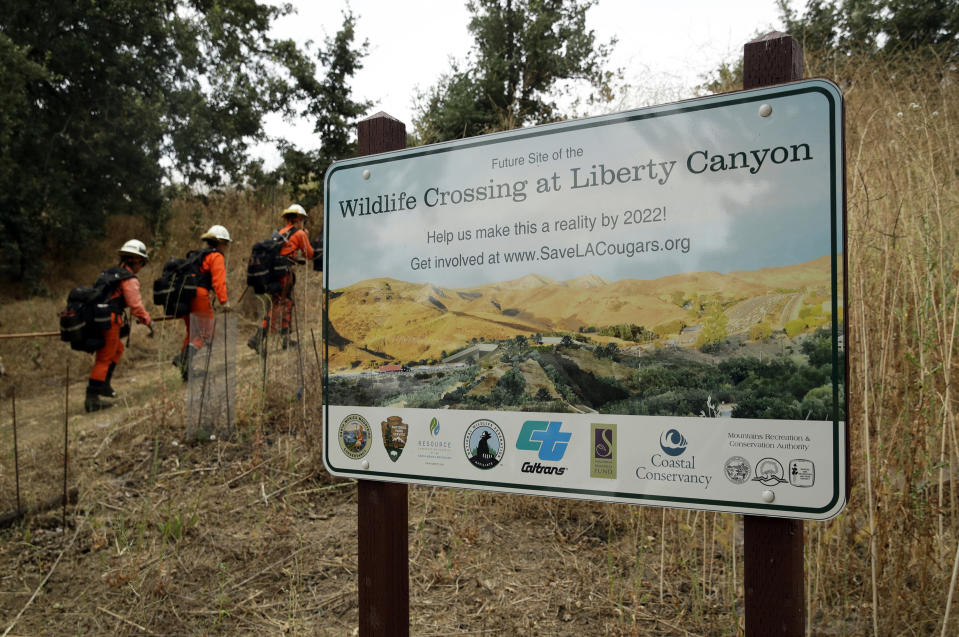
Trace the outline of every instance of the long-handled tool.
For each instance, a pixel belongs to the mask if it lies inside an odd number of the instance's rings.
[[[0,339],[34,338],[58,336],[60,335],[60,331],[55,331],[51,332],[40,332],[24,333],[4,334],[0,334]]]
[[[24,333],[0,334],[0,340],[8,339],[29,338],[51,337],[60,335],[60,331],[52,331],[48,332],[36,332]],[[153,322],[161,322],[178,319],[181,317],[167,316],[162,317],[153,318]]]
[[[269,345],[269,340],[272,324],[272,316],[273,310],[272,303],[272,299],[267,299],[262,303],[266,308],[266,314],[264,332],[261,346],[262,366],[262,380],[261,385],[264,396],[266,392],[267,374],[267,364]]]
[[[310,328],[313,347],[316,361],[318,375],[322,376],[323,371],[318,354],[317,346],[316,344],[315,333],[312,327]]]
[[[229,394],[229,385],[230,381],[229,376],[230,371],[228,350],[230,341],[227,336],[229,317],[228,313],[223,315],[224,323],[223,329],[224,357],[224,378],[225,400],[226,413],[225,411],[226,422],[224,428],[232,433],[231,404]]]
[[[293,312],[294,324],[296,332],[296,345],[300,378],[301,383],[297,391],[296,398],[298,401],[302,398],[305,387],[305,380],[303,360],[300,334],[298,316],[297,305],[294,299],[290,298],[293,303]]]
[[[208,384],[209,371],[212,355],[213,343],[215,342],[216,334],[215,329],[209,341],[205,342],[204,346],[207,349],[206,360],[201,389],[200,403],[197,424],[198,431],[203,426],[202,421],[202,417],[206,394],[207,382]],[[190,360],[192,376],[192,359],[191,362]]]

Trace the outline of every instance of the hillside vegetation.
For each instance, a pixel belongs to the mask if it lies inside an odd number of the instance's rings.
[[[705,272],[672,275],[652,280],[626,279],[611,282],[591,274],[567,281],[557,281],[543,275],[529,274],[518,279],[459,289],[448,289],[428,283],[415,283],[383,278],[367,280],[331,292],[329,311],[331,327],[342,340],[330,352],[332,371],[380,365],[385,360],[405,361],[443,358],[480,340],[494,341],[521,335],[584,333],[610,337],[623,344],[678,338],[684,326],[704,326],[713,307],[727,318],[727,328],[716,340],[749,332],[757,323],[766,322],[770,332],[785,330],[790,321],[797,321],[802,306],[814,303],[822,322],[806,321],[796,332],[824,324],[827,319],[820,306],[829,299],[830,256],[801,264],[725,274]]]

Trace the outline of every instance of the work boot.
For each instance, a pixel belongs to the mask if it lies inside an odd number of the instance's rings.
[[[189,375],[190,349],[195,350],[196,348],[192,344],[182,350],[172,359],[171,363],[180,371],[182,380],[187,382]]]
[[[179,369],[183,368],[186,362],[187,352],[186,348],[184,348],[171,360],[171,364]]]
[[[116,367],[116,363],[111,363],[109,366],[104,384],[100,391],[100,395],[110,398],[116,398],[117,394],[111,385],[111,380]]]
[[[190,343],[181,353],[182,357],[180,368],[182,380],[185,382],[189,380],[191,372],[191,363],[193,359],[199,351],[197,347]],[[194,373],[198,372],[202,372],[202,370],[194,370]]]
[[[262,344],[265,336],[265,328],[259,327],[247,342],[248,347],[261,355]]]
[[[85,411],[89,413],[106,409],[112,406],[111,404],[102,402],[100,399],[104,385],[103,381],[96,381],[91,379],[88,384],[86,391],[84,406]]]
[[[297,342],[291,339],[290,334],[290,328],[281,328],[281,334],[282,344],[281,346],[283,350],[285,350],[291,347],[297,347]]]

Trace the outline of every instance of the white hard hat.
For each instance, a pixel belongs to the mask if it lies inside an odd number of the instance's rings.
[[[204,239],[215,239],[219,241],[223,241],[232,242],[228,230],[224,227],[220,225],[214,225],[209,228],[210,229],[199,238]]]
[[[282,212],[283,216],[294,214],[304,217],[308,217],[308,215],[303,207],[298,204],[292,204]]]
[[[117,251],[122,255],[126,255],[137,256],[147,260],[149,259],[146,247],[144,243],[135,239],[130,239]]]

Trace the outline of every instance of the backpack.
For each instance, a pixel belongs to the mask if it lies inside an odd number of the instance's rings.
[[[196,295],[197,287],[203,287],[208,288],[212,287],[212,279],[209,273],[201,273],[201,268],[204,258],[215,250],[208,249],[189,251],[185,258],[172,258],[164,266],[160,276],[153,284],[153,303],[164,308],[165,315],[178,317],[189,314],[191,302]]]
[[[288,257],[280,256],[280,251],[297,229],[294,227],[287,233],[274,232],[271,238],[254,244],[247,269],[247,285],[251,287],[255,294],[276,293],[281,290],[281,280],[289,272],[291,261]]]
[[[80,286],[74,288],[68,293],[66,309],[60,313],[60,340],[69,343],[72,349],[87,352],[94,352],[103,347],[105,343],[103,332],[110,327],[111,313],[120,313],[125,306],[122,297],[111,300],[111,296],[121,281],[136,276],[124,267],[117,266],[106,270],[99,276],[92,287]]]

